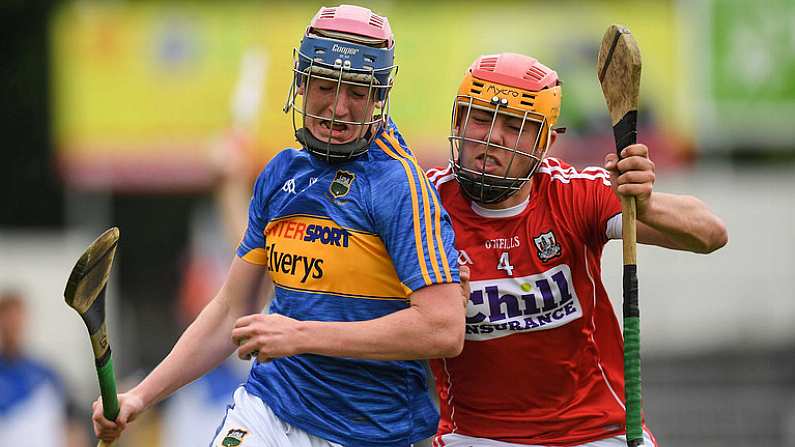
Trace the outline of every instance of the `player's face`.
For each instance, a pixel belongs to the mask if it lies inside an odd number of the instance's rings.
[[[528,155],[534,152],[540,127],[539,123],[529,120],[524,120],[524,127],[521,123],[524,119],[500,113],[494,120],[494,113],[489,111],[471,108],[468,121],[464,112],[458,130],[460,136],[464,137],[459,157],[459,163],[464,167],[475,171],[502,177],[525,177],[536,161]],[[486,144],[487,139],[491,144]]]
[[[25,309],[21,304],[15,303],[6,303],[0,311],[0,340],[6,349],[18,349],[24,332],[24,324],[26,317]]]
[[[367,125],[361,124],[351,124],[371,121],[375,107],[374,94],[367,87],[347,84],[343,83],[339,85],[339,94],[337,94],[338,83],[330,80],[312,78],[308,85],[308,90],[303,92],[304,96],[304,106],[307,114],[304,124],[314,137],[323,142],[328,141],[332,144],[342,144],[349,143],[363,136],[367,130]]]

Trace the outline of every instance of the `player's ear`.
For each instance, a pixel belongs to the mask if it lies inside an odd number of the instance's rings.
[[[553,129],[551,130],[550,139],[551,137],[549,147],[552,147],[555,143],[558,137],[558,131],[557,129]]]
[[[461,136],[460,131],[461,133],[461,121],[460,110],[459,108],[459,112],[456,116],[455,123],[453,129],[453,134],[456,136]]]

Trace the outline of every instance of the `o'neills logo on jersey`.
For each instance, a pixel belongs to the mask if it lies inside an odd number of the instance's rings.
[[[555,267],[540,274],[516,278],[475,281],[470,282],[471,294],[467,307],[466,328],[466,340],[487,340],[522,332],[550,329],[565,325],[581,317],[583,313],[581,304],[574,288],[570,268],[564,264]]]
[[[484,240],[484,245],[486,249],[509,249],[518,247],[521,245],[520,241],[519,236],[513,236],[509,238],[500,238],[488,240]]]
[[[317,279],[322,278],[324,274],[322,266],[324,260],[319,258],[309,257],[304,255],[286,252],[278,249],[275,242],[265,246],[268,270],[274,274],[274,278],[278,278],[281,275],[287,275],[300,279],[300,283],[306,283],[308,278]]]

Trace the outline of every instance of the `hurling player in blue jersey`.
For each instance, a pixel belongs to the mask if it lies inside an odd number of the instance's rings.
[[[25,339],[28,322],[29,308],[22,293],[12,290],[1,290],[0,295],[0,446],[10,446],[30,442],[41,446],[66,447],[67,429],[67,397],[61,380],[55,371],[25,351]]]
[[[434,191],[388,114],[389,93],[396,68],[393,62],[394,39],[387,19],[360,7],[346,5],[320,9],[308,27],[296,57],[293,81],[285,111],[292,110],[296,137],[303,149],[287,149],[276,155],[257,178],[249,211],[249,225],[223,287],[184,334],[166,359],[140,384],[120,397],[121,411],[115,424],[102,417],[101,401],[94,404],[94,429],[100,439],[116,439],[129,421],[173,391],[214,367],[237,348],[239,357],[257,356],[246,384],[235,392],[234,402],[211,445],[216,446],[408,446],[435,433],[438,415],[427,393],[425,359],[458,355],[463,347],[464,309],[450,222]],[[276,288],[270,314],[245,315],[244,304],[269,276]]]

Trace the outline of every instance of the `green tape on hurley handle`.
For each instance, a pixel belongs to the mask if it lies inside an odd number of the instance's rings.
[[[112,421],[115,420],[119,413],[119,404],[117,396],[117,390],[112,360],[109,354],[106,360],[102,366],[97,366],[97,372],[103,405],[103,414],[105,418]]]
[[[638,301],[637,265],[625,265],[623,278],[624,298],[623,312],[624,316],[624,363],[627,446],[633,446],[643,445],[641,405],[640,345],[640,315]]]
[[[117,394],[117,390],[112,360],[109,348],[107,354],[103,356],[102,365],[97,364],[96,368],[103,405],[103,414],[106,419],[115,421],[120,411]],[[107,443],[101,440],[97,447],[110,447],[115,443]]]

